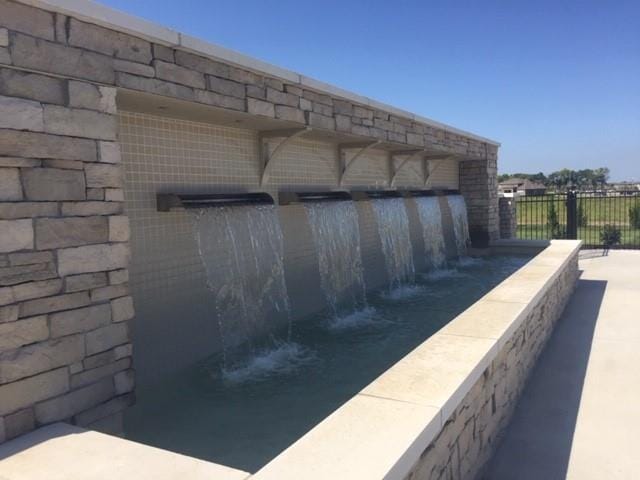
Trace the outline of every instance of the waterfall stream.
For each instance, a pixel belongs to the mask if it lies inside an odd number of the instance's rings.
[[[305,208],[312,232],[318,258],[321,286],[332,315],[336,318],[342,311],[351,312],[366,306],[365,286],[360,248],[360,236],[356,209],[351,201],[339,201],[337,202],[316,202],[306,203]]]
[[[456,245],[458,257],[466,256],[469,242],[469,233],[467,212],[465,200],[461,195],[447,195],[447,199],[451,212],[453,223]]]
[[[403,198],[390,198],[388,199],[374,199],[372,203],[377,221],[378,231],[380,238],[391,290],[395,290],[403,285],[413,283],[415,279],[415,273],[412,248],[410,238],[408,218]]]
[[[283,262],[283,238],[275,206],[234,206],[203,209],[194,215],[195,230],[200,259],[205,267],[208,289],[212,292],[215,302],[215,311],[224,347],[226,363],[229,350],[241,345],[252,353],[260,346],[255,342],[278,342],[276,331],[282,331],[283,325],[288,325],[289,335],[291,326],[289,300],[285,282]]]
[[[442,222],[442,216],[439,202],[437,197],[419,197],[415,198],[421,223],[425,249],[426,263],[432,269],[439,269],[445,266],[446,260],[446,253]]]

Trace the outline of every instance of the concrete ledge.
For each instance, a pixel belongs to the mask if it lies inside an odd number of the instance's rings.
[[[513,239],[501,239],[490,242],[488,253],[495,255],[536,255],[552,244],[550,240],[535,240]]]
[[[365,479],[404,479],[412,471],[421,470],[421,464],[441,461],[438,445],[430,446],[445,430],[456,423],[465,402],[470,402],[470,392],[478,388],[480,397],[488,395],[482,391],[482,378],[495,374],[494,361],[501,355],[508,359],[512,353],[516,332],[525,327],[524,321],[538,322],[532,315],[533,309],[541,307],[543,295],[558,293],[557,282],[564,274],[568,284],[564,291],[570,293],[576,275],[569,269],[577,269],[577,257],[581,241],[552,241],[540,254],[393,366],[372,383],[253,476],[257,480],[317,479],[338,478]],[[562,307],[567,298],[560,298],[557,304]],[[496,409],[495,396],[489,403]],[[467,425],[460,422],[459,429]]]
[[[0,479],[5,480],[35,480],[39,479],[56,480],[106,480],[121,479],[150,480],[173,480],[178,479],[201,480],[240,480],[248,478],[249,473],[125,440],[121,438],[86,430],[63,423],[57,423],[42,428],[0,445]]]

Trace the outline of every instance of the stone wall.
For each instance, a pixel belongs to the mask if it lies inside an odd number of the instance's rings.
[[[490,241],[499,239],[497,181],[497,152],[487,151],[487,159],[480,161],[460,161],[459,178],[459,188],[467,204],[469,220],[469,230],[472,243],[474,247],[486,247]]]
[[[499,200],[499,216],[500,238],[503,239],[507,239],[516,238],[517,228],[517,202],[516,198],[500,197]]]
[[[8,0],[0,0],[0,26],[4,27],[0,49],[0,62],[19,68],[46,72],[213,106],[222,109],[278,119],[323,130],[342,132],[372,139],[419,147],[426,146],[483,160],[488,149],[495,153],[497,146],[482,141],[333,96],[257,72],[246,70],[183,50],[172,48],[56,13],[52,13]]]
[[[578,253],[575,252],[568,265],[528,313],[520,326],[502,347],[499,353],[448,419],[439,435],[422,453],[419,459],[405,480],[431,479],[436,480],[471,480],[478,478],[498,443],[499,437],[508,423],[529,375],[565,306],[574,288],[578,275]]]
[[[123,178],[116,135],[115,88],[8,69],[0,67],[0,271],[0,440],[10,439],[37,426],[64,420],[78,425],[118,432],[121,411],[133,401],[134,376],[131,363],[132,346],[129,341],[129,322],[133,316],[132,298],[128,295],[129,223],[123,212]]]

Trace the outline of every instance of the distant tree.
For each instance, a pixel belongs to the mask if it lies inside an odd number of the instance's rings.
[[[593,184],[594,188],[597,187],[603,188],[607,183],[609,179],[610,171],[608,167],[601,167],[603,168],[598,168],[593,171],[594,175],[593,176]]]
[[[547,178],[543,172],[537,172],[539,173],[535,174],[529,176],[529,180],[545,185],[547,181]]]
[[[520,178],[543,184],[547,184],[546,183],[547,178],[543,172],[541,172],[534,174],[522,173],[506,174],[502,174],[498,176],[498,181],[503,182],[508,180],[512,178]]]
[[[569,185],[573,178],[574,174],[572,170],[567,169],[563,169],[552,173],[548,176],[548,180],[549,186],[553,187],[557,190],[563,190]]]
[[[601,168],[591,169],[573,170],[565,168],[551,173],[548,176],[541,172],[534,174],[521,173],[507,174],[502,174],[498,176],[499,182],[503,182],[512,178],[520,178],[527,179],[533,182],[540,183],[559,192],[565,190],[571,186],[580,190],[602,188],[607,184],[610,171],[606,166]]]

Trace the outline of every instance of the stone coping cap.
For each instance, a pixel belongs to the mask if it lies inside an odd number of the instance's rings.
[[[583,242],[574,240],[548,242],[547,248],[403,358],[254,475],[255,480],[286,480],[290,479],[323,480],[328,478],[373,479],[403,479],[428,445],[436,438],[447,420],[506,343],[579,250]]]
[[[130,480],[174,480],[178,479],[201,480],[242,480],[249,477],[250,473],[141,444],[117,437],[83,429],[63,423],[56,423],[36,430],[0,445],[0,479],[5,480],[111,480],[115,479]]]
[[[548,247],[552,242],[548,240],[540,240],[518,239],[499,239],[491,242],[489,247],[523,247],[544,248]]]
[[[256,72],[273,76],[304,87],[378,109],[456,134],[499,147],[499,142],[454,127],[383,103],[338,87],[274,65],[221,46],[178,32],[158,24],[105,6],[90,0],[16,0],[22,3],[46,10],[65,14],[107,28],[129,34],[160,44],[189,51],[196,54],[235,65]]]

